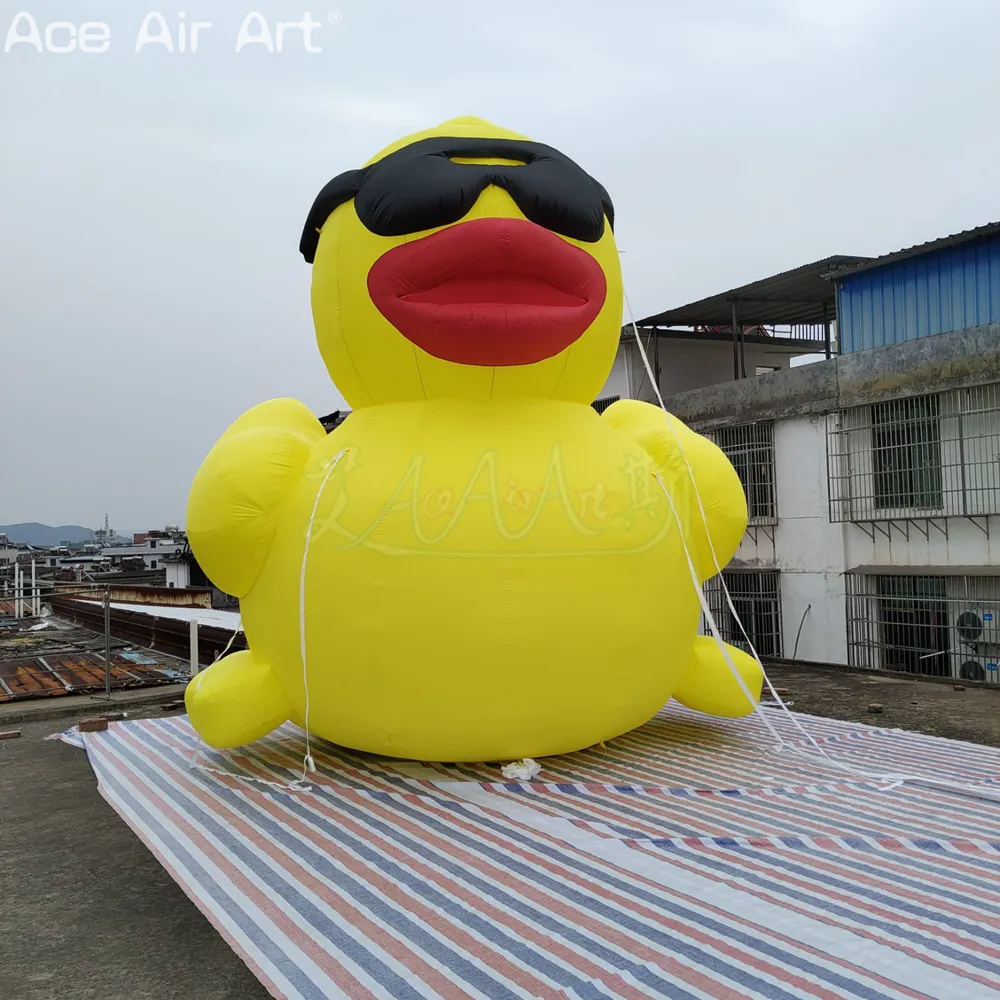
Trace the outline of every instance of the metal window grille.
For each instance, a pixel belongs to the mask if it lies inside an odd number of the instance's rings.
[[[997,682],[1000,657],[1000,576],[945,576],[849,573],[847,578],[848,663],[853,666],[898,671],[920,675]]]
[[[972,388],[917,396],[840,411],[830,416],[827,431],[831,520],[836,522],[894,520],[955,516],[977,517],[1000,512],[1000,382]]]
[[[716,577],[706,583],[706,596],[722,638],[728,643],[749,652],[749,645],[726,600],[722,585],[723,579],[729,590],[733,605],[746,632],[761,657],[782,657],[782,637],[780,573],[776,571],[724,570],[720,578]],[[705,633],[709,631],[706,622]]]
[[[734,466],[746,493],[750,525],[777,524],[775,477],[775,462],[773,422],[762,422],[721,428],[713,433],[712,437]]]
[[[591,404],[598,414],[602,413],[610,406],[621,399],[619,394],[614,396],[606,397],[596,400]]]

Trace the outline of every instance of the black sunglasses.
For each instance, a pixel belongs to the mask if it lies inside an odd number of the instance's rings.
[[[299,248],[307,263],[313,263],[322,226],[339,205],[354,198],[358,217],[368,230],[380,236],[395,237],[452,224],[465,216],[488,185],[498,186],[509,194],[527,219],[559,235],[593,244],[603,236],[605,216],[613,229],[614,209],[606,189],[569,158],[549,146],[522,140],[454,138],[431,138],[411,144],[362,169],[348,171],[331,180],[317,196],[305,224]],[[452,157],[475,158],[503,158],[522,162],[522,166],[455,163]]]

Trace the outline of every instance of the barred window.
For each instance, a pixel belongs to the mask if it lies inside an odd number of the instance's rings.
[[[1000,658],[1000,576],[958,576],[855,572],[847,574],[848,661],[854,666],[903,672],[917,675],[949,677],[978,681],[997,681]]]
[[[875,509],[925,509],[938,510],[943,507],[940,399],[936,394],[876,404],[871,408],[874,494]]]
[[[722,428],[713,433],[715,442],[727,456],[737,472],[747,497],[750,525],[774,524],[777,520],[775,478],[775,461],[773,423],[763,422]]]
[[[749,645],[744,634],[744,628],[760,657],[780,657],[782,653],[782,638],[780,572],[771,570],[725,570],[720,577],[716,577],[706,583],[706,596],[722,638],[728,643],[749,652]],[[728,588],[739,622],[735,618],[726,599],[722,584],[723,580]]]
[[[884,521],[955,516],[978,517],[1000,513],[1000,382],[851,408],[830,415],[827,428],[830,514],[832,521]]]
[[[621,399],[619,394],[614,396],[606,397],[596,400],[591,404],[598,414],[602,413],[610,406]]]

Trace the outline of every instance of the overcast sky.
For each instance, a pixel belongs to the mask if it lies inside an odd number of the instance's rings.
[[[314,53],[304,52],[302,33],[288,32],[281,54],[253,44],[235,53],[241,22],[254,9],[276,22],[302,20],[303,4],[196,0],[160,9],[139,0],[81,0],[61,3],[1,0],[0,39],[22,8],[39,24],[69,17],[107,23],[112,45],[105,54],[39,52],[23,43],[0,55],[0,188],[5,196],[0,236],[0,401],[0,521],[99,524],[108,512],[114,526],[131,532],[183,520],[188,486],[203,456],[232,420],[258,401],[289,394],[322,415],[342,405],[315,348],[308,302],[309,271],[296,249],[311,200],[325,182],[403,134],[464,113],[483,116],[564,150],[606,185],[615,202],[629,298],[640,316],[832,254],[879,254],[999,218],[1000,140],[998,125],[1000,2],[987,0],[507,0],[499,5],[457,0],[337,0],[312,8]],[[135,46],[143,18],[157,8],[169,24],[206,20],[196,53]]]

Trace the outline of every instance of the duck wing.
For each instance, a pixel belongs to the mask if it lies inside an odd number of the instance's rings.
[[[315,445],[326,438],[326,430],[304,404],[292,399],[276,399],[255,406],[231,425],[208,454],[195,477],[189,497],[187,513],[187,531],[193,553],[207,576],[224,592],[242,598],[250,591],[264,566],[286,501],[306,466]]]
[[[734,467],[718,446],[657,406],[637,400],[620,400],[603,411],[602,419],[637,443],[650,456],[668,491],[674,483],[688,484],[693,476],[705,515],[703,520],[696,496],[688,510],[679,510],[679,515],[686,518],[692,544],[691,554],[702,582],[715,576],[735,555],[747,527],[748,513],[745,492]],[[677,490],[679,496],[687,495],[689,490]]]

